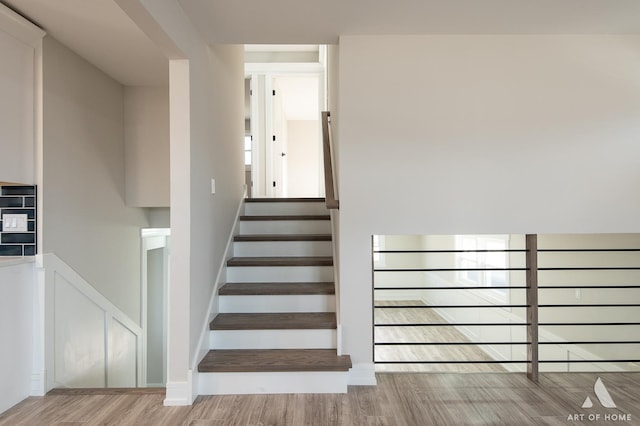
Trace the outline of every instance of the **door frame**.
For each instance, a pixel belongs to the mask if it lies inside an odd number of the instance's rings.
[[[327,84],[327,47],[320,44],[319,63],[245,63],[245,78],[251,78],[251,116],[252,156],[251,179],[253,183],[253,197],[276,197],[276,191],[271,184],[276,176],[273,159],[275,154],[272,146],[269,142],[273,135],[273,105],[269,100],[273,90],[273,79],[282,76],[317,75],[319,79],[319,111],[326,110],[328,101]],[[322,152],[321,139],[318,144],[320,153]],[[323,185],[320,185],[320,195],[323,190]]]

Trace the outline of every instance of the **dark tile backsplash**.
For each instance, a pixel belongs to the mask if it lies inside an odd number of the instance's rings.
[[[15,195],[30,195],[34,196],[36,193],[35,186],[2,186],[0,192],[2,196]]]
[[[35,233],[2,233],[0,236],[0,243],[3,244],[28,243],[31,244],[35,244]]]
[[[24,202],[24,198],[22,197],[0,197],[0,207],[23,207]]]
[[[31,207],[33,208],[23,208],[19,209],[13,208],[2,208],[2,214],[26,214],[29,220],[30,219],[35,219],[35,207]]]
[[[21,245],[0,245],[0,256],[23,256],[23,246]]]
[[[0,256],[31,256],[36,254],[37,250],[36,243],[37,239],[36,226],[36,186],[2,186],[0,189]],[[4,232],[2,217],[5,214],[26,214],[28,219],[28,232]]]

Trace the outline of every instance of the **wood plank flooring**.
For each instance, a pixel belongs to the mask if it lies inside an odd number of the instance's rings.
[[[234,237],[234,241],[239,242],[254,242],[285,241],[289,242],[294,241],[332,241],[332,234],[246,234],[244,235],[238,235]]]
[[[329,256],[314,256],[292,257],[282,257],[236,257],[230,258],[227,262],[227,266],[236,266],[240,267],[244,266],[249,267],[272,266],[286,267],[289,266],[333,266],[333,258]]]
[[[247,203],[274,203],[301,202],[307,202],[311,203],[318,202],[324,202],[326,198],[306,198],[308,197],[297,198],[246,198],[245,201]]]
[[[239,217],[240,221],[311,221],[326,220],[330,220],[330,215],[244,215]]]
[[[335,313],[331,312],[314,312],[312,313],[226,313],[219,314],[214,318],[210,324],[210,330],[266,330],[289,329],[336,329],[336,320]]]
[[[378,386],[350,387],[347,394],[228,395],[199,397],[191,407],[162,407],[164,396],[159,394],[138,395],[132,394],[104,395],[53,395],[29,398],[0,416],[0,426],[120,425],[183,425],[188,426],[221,425],[361,426],[374,425],[411,426],[444,425],[640,425],[640,373],[549,373],[541,375],[540,385],[529,382],[523,374],[477,373],[458,374],[448,373],[410,374],[406,373],[377,374]],[[613,409],[602,408],[594,393],[593,386],[597,377],[601,377],[617,407]],[[595,402],[593,408],[585,409],[580,408],[587,395]],[[567,420],[577,414],[585,416],[583,421]],[[617,420],[605,420],[605,415],[616,416]],[[590,415],[599,417],[597,421],[588,421]]]
[[[270,349],[254,350],[215,350],[208,353],[199,365],[199,372],[277,372],[286,371],[290,372],[309,371],[348,371],[352,366],[349,356],[337,356],[335,349],[284,349],[274,350]]]
[[[428,360],[432,361],[457,360],[477,360],[494,361],[492,357],[477,346],[467,346],[463,345],[455,346],[412,346],[375,346],[374,352],[376,361],[390,360],[413,361]],[[375,332],[375,342],[470,342],[468,338],[454,327],[376,327]],[[383,372],[504,372],[506,371],[500,364],[376,364],[376,371]],[[431,309],[383,309],[375,308],[374,312],[375,324],[404,323],[425,323],[430,324],[447,323],[447,321]],[[412,300],[401,301],[375,301],[376,306],[411,305],[415,306],[424,305],[422,301]]]
[[[281,283],[227,283],[219,289],[219,295],[310,295],[325,294],[330,295],[335,294],[335,287],[333,282],[285,282]]]

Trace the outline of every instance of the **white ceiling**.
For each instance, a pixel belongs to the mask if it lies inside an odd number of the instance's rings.
[[[640,33],[640,0],[374,0],[324,0],[320,1],[298,0],[178,0],[202,35],[211,43],[303,43],[326,44],[336,43],[340,35],[405,34],[526,34],[544,33],[581,34],[604,33]]]
[[[130,86],[155,86],[168,84],[168,61],[160,51],[120,8],[113,0],[2,0],[1,2],[38,25],[59,41],[122,84]]]
[[[640,34],[640,0],[336,0],[177,0],[208,43],[265,44],[327,44],[337,42],[340,35],[366,34],[531,34],[535,33],[572,34]],[[156,47],[135,25],[113,0],[0,0],[39,25],[55,38],[125,85],[167,85],[168,71],[167,61]]]

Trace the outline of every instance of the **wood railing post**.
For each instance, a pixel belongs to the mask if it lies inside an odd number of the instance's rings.
[[[527,274],[526,278],[527,284],[526,298],[527,310],[527,342],[529,342],[527,346],[527,377],[532,381],[537,383],[539,376],[538,329],[538,273],[537,250],[537,234],[526,234],[526,262]]]
[[[322,113],[323,154],[324,160],[325,200],[326,198],[326,205],[328,209],[339,209],[339,202],[336,195],[334,180],[334,175],[331,148],[330,112],[326,111]]]

